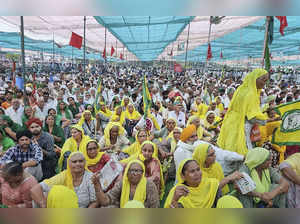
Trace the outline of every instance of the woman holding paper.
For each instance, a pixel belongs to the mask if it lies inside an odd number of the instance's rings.
[[[255,183],[257,189],[245,195],[241,194],[240,189],[236,186],[238,192],[237,196],[242,203],[245,209],[246,208],[277,207],[281,208],[285,208],[286,202],[286,192],[288,191],[289,185],[287,181],[283,178],[277,170],[271,167],[272,156],[269,151],[263,148],[254,148],[248,152],[244,163],[241,167],[239,171],[248,174]]]

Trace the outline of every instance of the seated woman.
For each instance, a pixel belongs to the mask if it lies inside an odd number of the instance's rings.
[[[142,150],[141,149],[141,145],[144,144],[142,143],[148,139],[147,131],[143,129],[141,129],[137,132],[135,142],[129,146],[123,149],[122,152],[128,154],[130,156],[136,155],[140,154]],[[124,162],[126,161],[121,161]]]
[[[62,170],[64,169],[66,165],[65,163],[70,153],[78,151],[83,152],[86,150],[86,146],[91,137],[84,135],[84,132],[81,126],[77,125],[75,125],[71,127],[71,131],[72,137],[68,138],[65,143],[64,143],[58,163],[59,168]]]
[[[110,122],[107,126],[104,131],[104,136],[100,139],[100,143],[99,141],[101,151],[104,151],[110,154],[117,153],[118,153],[124,148],[130,145],[130,141],[125,137],[125,130],[119,123],[115,122]]]
[[[78,198],[75,192],[67,187],[62,185],[56,185],[52,187],[48,194],[47,199],[47,208],[79,208],[78,202]]]
[[[122,107],[121,106],[117,106],[119,107],[116,107],[114,112],[110,119],[110,122],[114,122],[119,123],[122,127],[125,123],[125,113],[126,112],[122,111]]]
[[[75,102],[74,98],[72,97],[68,97],[67,99],[69,104],[68,109],[71,111],[73,118],[79,119],[81,115],[79,108],[80,106],[78,102]]]
[[[1,198],[1,204],[2,204],[10,208],[32,208],[32,199],[30,193],[31,188],[38,183],[35,178],[28,173],[24,171],[21,163],[17,162],[10,162],[3,167],[2,172],[0,177],[0,181],[1,187],[0,186]]]
[[[102,130],[104,130],[109,122],[110,119],[113,113],[108,109],[104,103],[100,103],[100,110],[96,116],[96,118],[100,120],[100,122]]]
[[[31,191],[31,195],[35,203],[41,208],[45,208],[47,204],[47,199],[44,194],[49,192],[53,186],[58,185],[62,185],[67,187],[72,190],[74,190],[78,198],[79,208],[95,208],[97,205],[96,198],[95,189],[91,181],[93,174],[85,169],[86,161],[83,152],[72,152],[68,159],[68,164],[66,170],[49,179],[47,179],[33,187]]]
[[[288,180],[289,184],[289,188],[287,196],[287,202],[288,208],[300,208],[300,153],[295,153],[282,162],[279,167],[284,177]]]
[[[44,131],[49,133],[54,138],[54,142],[56,146],[62,147],[65,141],[65,138],[63,129],[59,126],[56,125],[55,121],[55,117],[50,115],[48,115],[45,119],[45,125],[43,129]]]
[[[145,177],[145,167],[143,163],[139,160],[133,160],[127,164],[122,180],[117,183],[108,193],[104,193],[101,187],[98,173],[94,174],[92,180],[94,184],[96,192],[97,201],[101,207],[113,206],[123,208],[127,203],[129,201],[133,200],[142,202],[146,208],[159,208],[159,195],[156,187],[154,183]]]
[[[184,159],[180,164],[176,175],[177,175],[178,184],[171,189],[165,203],[165,208],[209,208],[216,207],[218,200],[222,195],[221,189],[223,188],[226,183],[224,182],[220,182],[214,178],[207,178],[204,174],[203,176],[199,165],[196,160],[190,159]]]
[[[4,155],[7,150],[11,147],[15,146],[15,144],[13,140],[11,138],[7,137],[4,131],[0,129],[0,157]]]
[[[17,140],[16,135],[17,132],[22,130],[23,128],[18,124],[12,121],[10,117],[6,115],[1,115],[0,118],[0,127],[5,133],[5,135],[13,139],[13,140]]]
[[[238,172],[236,172],[224,178],[224,174],[221,165],[217,162],[216,161],[216,157],[215,150],[208,144],[201,144],[195,148],[193,155],[193,159],[197,161],[199,165],[203,175],[204,176],[208,178],[214,178],[221,182],[225,183],[224,188],[223,186],[222,191],[223,195],[227,194],[229,192],[229,188],[227,184],[241,178],[242,176],[243,175]]]
[[[65,102],[61,101],[59,103],[58,101],[57,110],[57,116],[58,114],[61,118],[61,121],[62,123],[70,121],[73,119],[73,115],[71,111],[68,107],[68,106]]]
[[[222,100],[220,96],[217,96],[215,100],[216,105],[216,109],[219,113],[217,114],[220,118],[224,110],[224,103],[223,105]]]
[[[63,127],[62,121],[62,117],[59,115],[57,115],[56,110],[54,108],[50,108],[48,111],[48,115],[50,115],[54,117],[55,119],[55,124],[60,127],[62,127],[63,130],[64,128],[64,127],[68,125],[70,124],[70,122],[64,125]]]
[[[128,104],[127,108],[125,112],[125,128],[128,134],[128,136],[132,136],[133,129],[140,119],[141,117],[140,113],[135,109],[133,104]]]
[[[128,109],[128,105],[130,104],[130,98],[126,96],[124,97],[123,98],[121,102],[122,110],[125,111]]]
[[[206,131],[212,136],[212,140],[210,141],[216,142],[218,136],[220,131],[220,126],[221,118],[218,117],[214,111],[208,111],[206,114],[205,118],[201,122],[201,124]]]
[[[256,184],[256,189],[246,195],[242,195],[239,191],[238,187],[236,186],[238,192],[237,197],[242,203],[245,208],[273,207],[285,208],[286,202],[286,192],[288,192],[288,182],[281,176],[277,170],[271,167],[272,156],[269,151],[263,148],[254,148],[248,152],[244,163],[239,170],[240,172],[244,172],[248,174]]]
[[[100,128],[100,124],[92,115],[91,111],[89,110],[85,110],[82,114],[80,119],[78,123],[83,129],[85,134],[86,135],[93,139],[97,139],[98,136],[99,137],[100,133],[99,134]]]
[[[194,115],[192,116],[188,119],[188,121],[187,125],[194,124],[196,126],[198,139],[201,140],[209,142],[212,140],[213,135],[211,134],[205,129],[201,126],[201,122],[199,116]]]
[[[33,108],[29,106],[25,106],[23,114],[21,118],[22,120],[22,126],[23,128],[27,128],[26,123],[29,120],[34,117],[34,113],[32,109]]]

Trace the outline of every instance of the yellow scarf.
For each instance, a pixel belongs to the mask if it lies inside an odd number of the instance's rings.
[[[217,207],[218,208],[243,208],[243,206],[241,202],[235,197],[230,195],[227,195],[222,197],[218,200]]]
[[[175,129],[180,130],[178,131],[182,132],[182,128],[176,127],[175,127],[173,131],[169,134],[166,140],[171,139],[171,151],[170,151],[171,153],[175,152],[175,151],[177,144],[177,143],[174,137],[174,133],[173,133]]]
[[[292,169],[295,171],[298,176],[300,176],[300,153],[296,153],[292,155],[285,160],[285,162],[287,162],[290,166],[291,164]]]
[[[97,144],[98,149],[98,153],[96,157],[92,159],[88,156],[87,151],[87,146],[86,148],[84,152],[84,154],[86,161],[86,168],[88,169],[89,166],[91,166],[95,165],[100,161],[102,157],[105,153],[106,152],[100,152],[100,147],[97,141],[92,139],[87,142],[87,145],[91,142],[93,142]]]
[[[101,110],[98,111],[98,113],[100,113],[106,117],[109,117],[109,119],[112,115],[113,114],[112,111],[107,108],[106,107],[106,111],[105,112]]]
[[[205,116],[204,120],[203,121],[204,127],[209,130],[210,129],[214,129],[218,127],[220,123],[219,123],[221,120],[221,118],[217,116],[215,112],[213,111],[208,111]],[[211,114],[214,114],[215,116],[213,123],[211,124],[207,121],[207,117]]]
[[[203,138],[204,130],[202,126],[200,125],[197,129],[197,133],[198,139],[202,139]],[[199,118],[200,119],[198,115],[194,115],[190,117],[189,118],[187,124],[187,126],[191,124],[196,118]]]
[[[124,149],[123,148],[123,152],[129,154],[131,156],[137,154],[137,155],[141,153],[141,144],[138,140],[138,136],[141,131],[143,131],[145,130],[141,130],[139,131],[138,131],[135,137],[135,142],[128,147]]]
[[[224,111],[224,106],[222,102],[219,104],[217,104],[216,108],[219,110],[220,114]],[[222,101],[221,97],[219,95],[217,98],[216,96],[215,103],[218,98]]]
[[[110,122],[115,122],[120,123],[120,124],[122,127],[125,121],[125,112],[123,111],[122,110],[121,115],[117,115],[117,111],[119,107],[120,109],[120,106],[119,106],[115,108],[115,110],[110,119]],[[119,121],[116,120],[120,119],[119,120]]]
[[[74,128],[78,130],[82,133],[82,139],[78,147],[76,140],[72,137],[71,137],[68,139],[67,139],[62,148],[61,154],[59,159],[58,164],[60,169],[62,168],[62,164],[64,156],[64,153],[68,151],[73,152],[79,151],[83,153],[85,152],[87,144],[91,137],[84,135],[84,131],[83,131],[82,127],[77,124],[78,125],[71,126],[71,128]]]
[[[193,159],[197,161],[203,174],[205,177],[210,178],[214,178],[218,180],[219,182],[224,179],[224,174],[221,165],[217,162],[216,162],[209,167],[207,169],[205,166],[205,162],[207,158],[208,149],[209,149],[212,147],[208,144],[201,144],[195,148],[193,155]],[[223,195],[227,194],[229,192],[229,188],[228,185],[225,185],[222,190]]]
[[[152,120],[154,127],[158,130],[160,130],[160,127],[155,117],[149,112],[147,117],[148,117]]]
[[[125,112],[125,118],[126,118],[130,120],[139,120],[141,117],[140,113],[137,111],[136,110],[134,106],[132,105],[134,104],[130,104],[127,106],[129,106],[130,105],[134,107],[132,108],[134,108],[132,113],[131,114],[128,110],[128,107],[127,108]]]
[[[218,189],[219,183],[217,179],[211,178],[202,177],[202,179],[198,187],[189,187],[184,184],[184,181],[181,176],[184,164],[193,159],[184,159],[180,164],[176,175],[178,182],[176,186],[172,188],[166,200],[164,208],[170,208],[171,202],[172,202],[175,191],[178,186],[186,186],[189,190],[189,194],[185,197],[181,197],[178,202],[182,204],[184,208],[211,208],[213,205]]]
[[[111,130],[113,126],[117,126],[119,129],[119,133],[118,131],[119,136],[124,135],[125,131],[125,129],[121,126],[119,122],[109,122],[104,130],[104,134],[105,142],[106,147],[111,145],[110,138],[110,130]]]
[[[84,116],[86,112],[87,113],[91,113],[90,114],[92,113],[88,110],[85,110],[82,114],[80,119],[77,124],[81,126],[84,124],[85,120]],[[91,120],[94,120],[95,119],[92,115],[91,118]]]
[[[245,162],[246,166],[249,168],[251,177],[255,183],[256,187],[255,191],[261,193],[269,192],[271,185],[271,181],[269,169],[266,169],[262,171],[262,179],[260,179],[258,174],[255,168],[260,165],[264,163],[269,157],[270,156],[270,152],[266,149],[257,147],[249,151],[246,157]],[[260,200],[260,198],[254,198],[254,200],[257,204]]]
[[[78,198],[75,192],[64,186],[60,185],[55,185],[57,186],[53,186],[49,192],[47,198],[47,208],[77,208],[79,207],[78,202]]]
[[[136,189],[133,200],[142,202],[143,203],[145,202],[146,198],[146,190],[147,180],[145,176],[145,168],[144,163],[138,160],[131,160],[126,167],[123,178],[122,187],[121,197],[120,202],[120,207],[123,208],[129,200],[130,192],[130,183],[128,179],[128,171],[132,164],[137,163],[141,166],[143,170],[143,174],[141,179],[136,188]]]

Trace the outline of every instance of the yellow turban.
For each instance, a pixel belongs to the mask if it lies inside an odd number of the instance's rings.
[[[180,137],[180,140],[184,142],[185,141],[191,137],[194,132],[196,132],[196,126],[192,124],[193,125],[189,125],[185,128],[183,130]]]

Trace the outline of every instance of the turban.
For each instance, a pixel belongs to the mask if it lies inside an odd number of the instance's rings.
[[[41,127],[43,126],[43,124],[41,120],[37,118],[33,118],[29,119],[26,123],[27,128],[29,128],[30,127],[32,123],[36,123],[37,124]]]
[[[189,125],[185,128],[183,130],[180,137],[180,140],[184,142],[191,137],[194,132],[196,132],[196,126],[192,124],[193,125]]]
[[[18,141],[21,137],[25,136],[30,139],[32,138],[32,135],[30,131],[28,130],[22,130],[24,131],[19,131],[16,133],[16,137]]]

